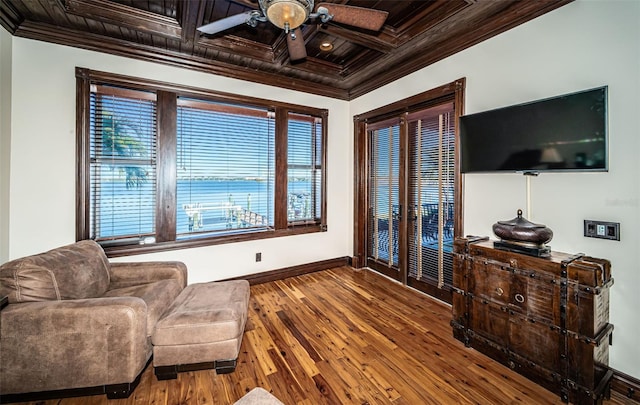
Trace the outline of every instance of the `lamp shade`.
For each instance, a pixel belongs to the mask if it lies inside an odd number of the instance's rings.
[[[292,30],[300,26],[308,19],[312,5],[313,4],[305,0],[267,0],[261,3],[265,4],[263,9],[269,21],[279,28]]]

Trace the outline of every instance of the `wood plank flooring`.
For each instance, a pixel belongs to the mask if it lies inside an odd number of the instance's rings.
[[[406,405],[431,404],[562,404],[558,396],[542,388],[454,339],[450,325],[451,307],[367,270],[355,271],[347,266],[253,286],[252,285],[249,317],[236,372],[218,376],[211,370],[180,373],[177,380],[157,381],[150,366],[146,369],[136,390],[129,399],[108,401],[105,396],[71,398],[34,403],[40,405],[59,405],[100,404],[119,405],[150,404],[158,405],[197,404],[232,404],[252,388],[260,386],[271,392],[287,405],[386,404]],[[625,404],[625,397],[614,395],[605,405]]]

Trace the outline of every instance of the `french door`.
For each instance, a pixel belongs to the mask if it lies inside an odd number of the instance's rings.
[[[453,265],[452,255],[455,219],[455,148],[454,105],[452,101],[408,115],[407,121],[409,141],[407,174],[408,239],[407,284],[415,287],[438,297],[450,301],[450,289],[452,285]]]
[[[368,208],[368,219],[367,250],[370,266],[396,279],[400,279],[400,259],[404,258],[404,254],[400,254],[400,245],[404,246],[404,231],[401,235],[400,225],[402,221],[400,196],[401,192],[400,169],[400,128],[403,120],[398,118],[371,124],[368,129],[370,150],[368,190],[370,204]],[[402,235],[403,242],[399,243]]]
[[[461,233],[460,185],[456,162],[456,122],[460,112],[456,110],[455,92],[452,97],[440,98],[414,109],[380,117],[372,117],[358,127],[363,169],[358,172],[364,177],[364,187],[357,191],[357,205],[367,209],[359,218],[362,228],[356,227],[356,238],[363,237],[356,244],[357,254],[361,254],[360,264],[375,270],[445,301],[451,302],[452,269],[452,250],[454,236]]]

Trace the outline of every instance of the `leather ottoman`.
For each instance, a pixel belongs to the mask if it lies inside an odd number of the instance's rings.
[[[155,326],[152,336],[153,350],[153,363],[156,375],[159,380],[172,379],[176,378],[178,372],[214,368],[218,374],[230,373],[235,370],[236,365],[247,317],[250,290],[248,281],[244,280],[202,283],[188,285],[179,295]]]

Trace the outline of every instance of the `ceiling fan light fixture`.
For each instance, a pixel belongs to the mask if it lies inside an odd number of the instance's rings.
[[[313,0],[259,0],[259,3],[268,20],[276,26],[287,31],[296,29],[304,23],[308,18],[313,7]]]

